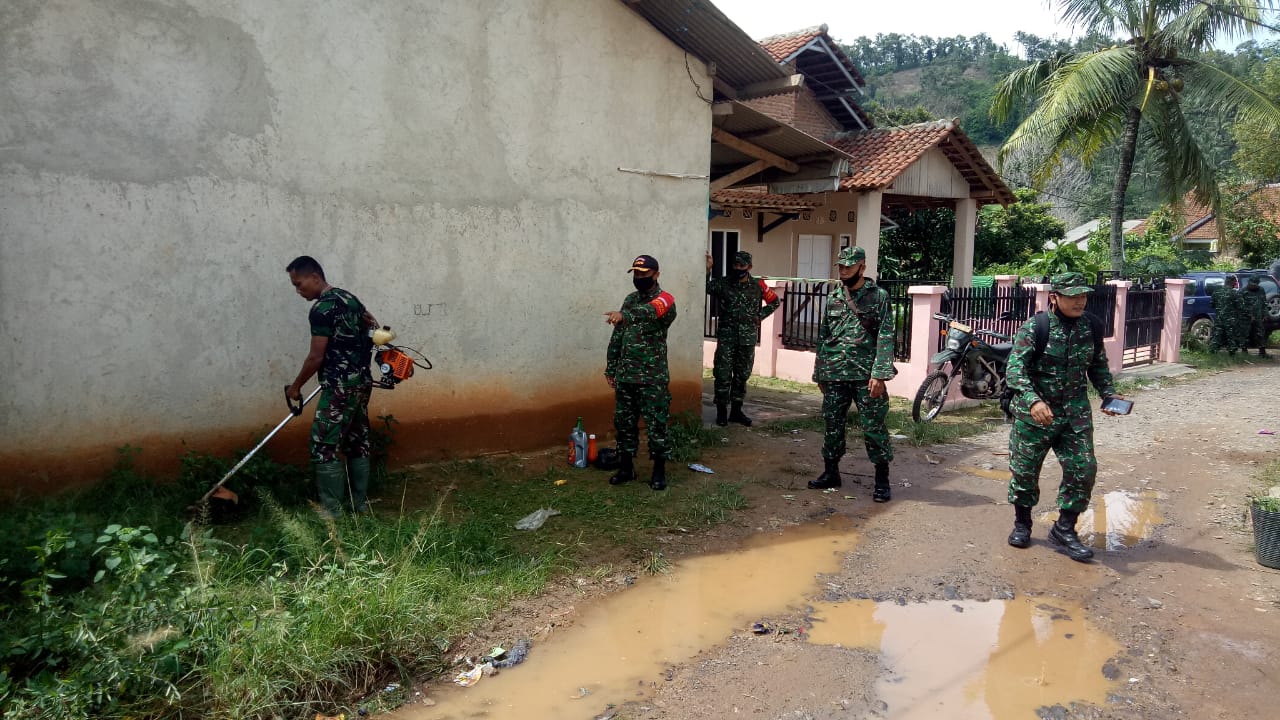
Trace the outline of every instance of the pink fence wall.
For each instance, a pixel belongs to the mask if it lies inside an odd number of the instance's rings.
[[[938,346],[938,322],[931,316],[941,311],[942,297],[948,288],[940,286],[911,286],[907,292],[912,299],[911,362],[895,362],[899,375],[887,384],[890,395],[912,399],[924,379],[934,368],[928,363]],[[762,322],[761,341],[756,353],[753,374],[801,382],[811,382],[815,358],[814,351],[788,349],[781,344],[782,314],[785,309],[785,301],[783,307]],[[1182,328],[1182,308],[1187,280],[1168,279],[1159,360],[1166,362],[1178,362]],[[1122,370],[1124,337],[1128,292],[1133,283],[1121,280],[1107,283],[1116,287],[1114,333],[1103,341],[1112,373]],[[1050,286],[1046,284],[1025,285],[1036,292],[1036,310],[1048,310]],[[704,367],[712,367],[716,340],[706,338],[703,351]],[[1000,287],[1011,287],[1017,276],[997,276],[996,281]],[[948,402],[964,402],[956,383]],[[785,290],[786,281],[766,281],[769,286],[781,292]]]

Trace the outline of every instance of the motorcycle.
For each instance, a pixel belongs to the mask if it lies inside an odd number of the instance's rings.
[[[931,363],[940,367],[926,377],[917,392],[912,409],[912,417],[915,422],[929,422],[941,412],[952,383],[959,375],[961,392],[967,398],[980,400],[989,399],[1003,399],[1006,387],[1005,372],[1012,346],[1010,336],[987,330],[976,330],[946,314],[933,314],[934,318],[946,323],[944,348],[931,358]],[[985,342],[978,336],[989,336],[999,342],[993,343]]]

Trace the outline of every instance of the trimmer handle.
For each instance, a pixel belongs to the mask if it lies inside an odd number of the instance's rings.
[[[293,416],[299,416],[301,413],[306,401],[305,400],[301,400],[295,405],[294,401],[288,396],[289,385],[284,386],[284,391],[286,403],[290,411]]]

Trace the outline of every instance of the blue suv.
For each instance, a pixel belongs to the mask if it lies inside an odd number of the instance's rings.
[[[1206,271],[1189,273],[1181,277],[1193,281],[1187,286],[1183,309],[1183,325],[1185,334],[1206,344],[1210,339],[1216,314],[1212,306],[1211,294],[1223,286],[1228,275],[1233,275],[1239,279],[1239,287],[1243,289],[1250,279],[1255,276],[1259,277],[1268,305],[1268,314],[1264,324],[1267,333],[1280,329],[1280,284],[1266,269],[1242,269],[1234,272],[1214,272]]]

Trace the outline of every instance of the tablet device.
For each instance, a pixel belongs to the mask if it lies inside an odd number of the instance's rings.
[[[1101,404],[1101,409],[1121,415],[1126,415],[1131,412],[1133,405],[1132,401],[1114,397],[1109,397]]]

